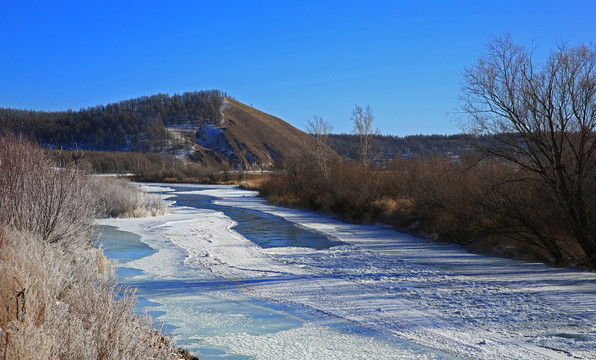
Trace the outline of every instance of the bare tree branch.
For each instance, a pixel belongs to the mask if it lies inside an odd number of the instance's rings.
[[[572,230],[592,266],[596,267],[596,157],[596,51],[583,45],[573,47],[561,46],[553,51],[543,66],[537,67],[526,49],[514,44],[510,35],[495,38],[487,47],[487,53],[465,72],[465,84],[463,88],[463,109],[469,116],[471,129],[478,134],[492,135],[495,140],[492,146],[483,148],[485,153],[501,158],[537,175],[541,181],[535,184],[551,194],[565,220]]]
[[[372,124],[374,120],[374,115],[372,114],[372,110],[368,104],[364,110],[361,106],[356,105],[353,111],[352,118],[351,118],[354,124],[354,131],[359,137],[359,159],[361,164],[366,168],[374,161],[372,151],[372,144],[375,133],[372,127]]]

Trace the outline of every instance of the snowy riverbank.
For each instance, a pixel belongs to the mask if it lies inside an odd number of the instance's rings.
[[[189,193],[215,196],[217,204],[258,210],[284,218],[301,226],[323,233],[346,244],[323,250],[300,248],[276,248],[262,249],[233,230],[234,222],[221,212],[177,207],[167,217],[147,219],[106,220],[102,222],[142,235],[142,240],[159,251],[150,256],[131,262],[128,266],[165,279],[189,275],[195,278],[214,274],[233,281],[249,296],[306,307],[359,325],[366,328],[450,353],[462,358],[485,359],[545,359],[592,358],[596,351],[596,274],[548,267],[538,264],[532,264],[471,254],[456,246],[437,244],[381,227],[345,224],[330,217],[297,210],[270,206],[250,192],[223,186],[203,187],[195,191],[193,186],[187,186]],[[252,346],[263,340],[245,335],[234,340]],[[180,263],[189,274],[181,274]]]

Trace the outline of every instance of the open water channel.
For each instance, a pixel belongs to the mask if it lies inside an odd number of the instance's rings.
[[[172,335],[179,345],[203,360],[218,359],[454,359],[450,355],[387,335],[366,329],[342,319],[324,314],[312,309],[255,298],[245,294],[237,283],[211,273],[208,268],[191,268],[184,262],[185,252],[173,244],[167,245],[169,251],[177,252],[176,272],[179,276],[148,275],[134,266],[158,250],[149,246],[141,235],[127,231],[124,221],[119,227],[104,225],[99,227],[101,244],[107,257],[117,262],[117,276],[120,283],[137,288],[139,298],[138,311],[148,311],[164,328],[165,332]],[[280,218],[254,210],[214,205],[212,197],[189,193],[189,191],[210,188],[204,185],[176,186],[163,184],[173,203],[173,212],[182,207],[221,212],[236,222],[234,230],[261,247],[307,247],[319,250],[342,244],[321,234],[309,231]],[[157,219],[150,225],[155,228]]]

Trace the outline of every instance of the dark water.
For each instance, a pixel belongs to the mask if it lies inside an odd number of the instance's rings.
[[[330,239],[322,234],[301,228],[286,220],[272,215],[257,211],[232,207],[216,205],[211,202],[216,198],[208,196],[193,194],[179,194],[171,199],[176,200],[176,205],[192,207],[200,209],[209,209],[223,212],[227,216],[234,220],[237,224],[233,229],[249,240],[264,248],[279,247],[305,247],[320,250],[325,249],[344,244]],[[179,189],[173,186],[177,191],[186,189]]]

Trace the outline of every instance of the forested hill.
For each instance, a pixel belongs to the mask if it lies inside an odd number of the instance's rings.
[[[218,124],[222,121],[220,109],[225,94],[217,90],[190,92],[170,96],[163,94],[142,97],[110,104],[91,107],[77,111],[73,110],[54,112],[19,110],[7,108],[0,108],[0,129],[33,136],[44,146],[56,148],[94,150],[159,151],[171,144],[169,140],[171,135],[165,128],[185,127],[189,128],[209,124]]]
[[[313,140],[311,136],[295,128],[283,120],[243,104],[217,90],[184,93],[171,96],[162,94],[144,97],[73,111],[48,112],[19,110],[0,108],[0,132],[8,131],[33,137],[45,147],[68,150],[87,150],[152,153],[174,155],[181,159],[192,161],[209,168],[226,168],[251,170],[271,168],[276,161],[292,154],[305,153],[307,147]]]

